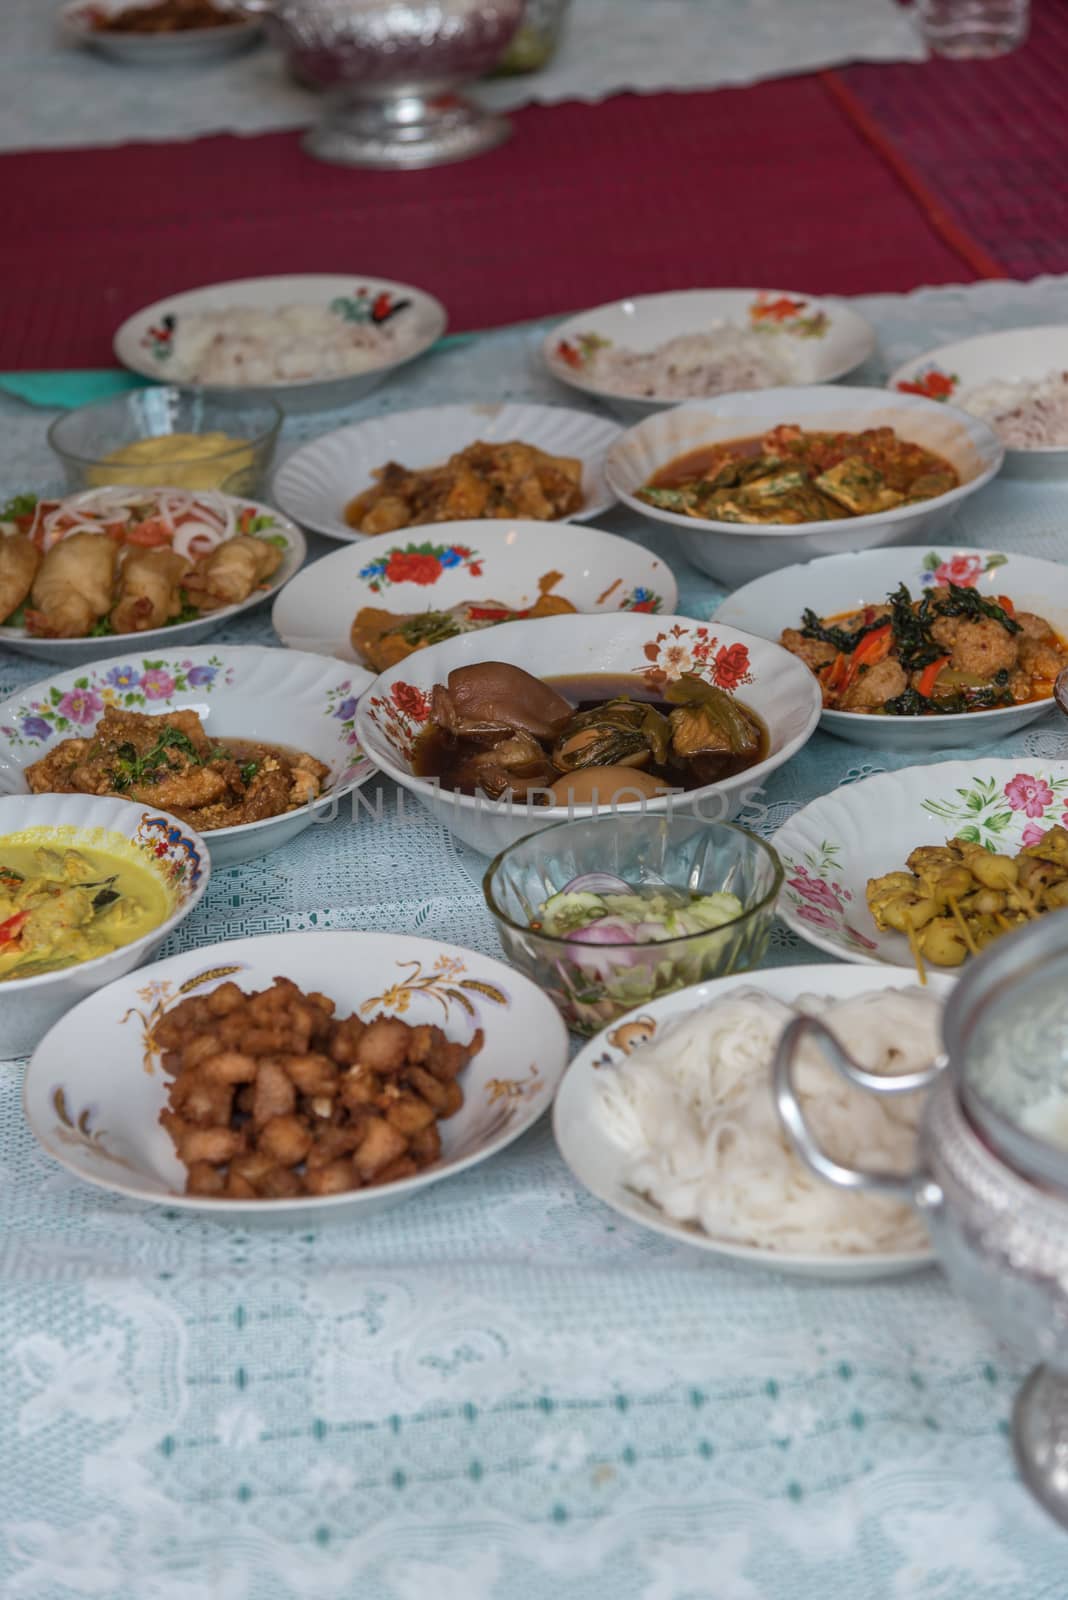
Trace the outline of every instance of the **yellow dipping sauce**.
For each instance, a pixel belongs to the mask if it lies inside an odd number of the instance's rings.
[[[255,463],[255,449],[243,441],[221,432],[199,434],[177,433],[134,441],[108,454],[100,466],[89,470],[88,481],[91,486],[114,484],[165,485],[190,490],[219,489],[236,473],[251,473]],[[238,488],[232,492],[247,492]]]
[[[172,908],[165,885],[148,869],[104,850],[45,847],[0,841],[0,981],[30,977],[88,961],[129,944],[163,924]]]

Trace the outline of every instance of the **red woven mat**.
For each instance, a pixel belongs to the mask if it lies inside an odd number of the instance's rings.
[[[948,216],[1005,267],[1005,276],[1021,278],[1068,271],[1068,101],[1064,79],[1068,64],[1068,0],[1034,0],[1031,38],[1021,50],[990,62],[933,61],[919,66],[855,67],[835,75],[844,111],[854,113],[871,138],[903,161]]]
[[[675,287],[765,284],[841,293],[908,289],[922,283],[964,281],[998,270],[907,184],[820,78],[809,77],[714,93],[615,98],[598,106],[571,104],[517,113],[512,143],[476,161],[423,173],[389,174],[334,168],[310,160],[292,134],[11,155],[0,158],[0,191],[7,197],[0,252],[0,369],[108,365],[112,331],[125,315],[166,293],[234,276],[301,271],[365,272],[406,279],[435,290],[449,307],[453,329],[485,327],[582,307],[621,294]]]

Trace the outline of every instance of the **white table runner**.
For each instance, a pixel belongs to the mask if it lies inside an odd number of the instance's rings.
[[[894,61],[923,59],[924,51],[908,17],[893,0],[575,0],[561,54],[544,73],[481,85],[479,96],[500,109],[572,99],[596,101],[626,88],[644,92],[736,86],[859,60]],[[154,69],[119,64],[59,40],[52,0],[4,0],[0,40],[0,151],[180,139],[221,132],[250,133],[307,126],[320,115],[320,100],[290,79],[280,53],[265,45],[234,59],[187,68]]]

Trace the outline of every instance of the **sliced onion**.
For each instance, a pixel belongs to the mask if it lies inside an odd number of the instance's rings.
[[[565,885],[561,893],[582,892],[600,894],[633,893],[632,888],[622,879],[607,873],[590,872],[576,877]]]
[[[195,560],[214,549],[224,541],[224,533],[222,529],[207,522],[191,519],[183,522],[174,533],[171,545],[175,551],[190,560]]]
[[[603,918],[576,929],[565,935],[567,942],[585,943],[597,945],[624,945],[636,943],[637,926],[614,918]]]

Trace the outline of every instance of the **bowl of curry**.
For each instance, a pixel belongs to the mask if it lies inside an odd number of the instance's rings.
[[[112,797],[7,795],[0,797],[0,1036],[4,1058],[25,1054],[60,1016],[85,996],[148,961],[169,933],[197,907],[210,879],[210,858],[199,833],[163,810]]]
[[[982,421],[919,396],[829,386],[771,389],[698,400],[648,418],[627,432],[608,452],[605,475],[617,496],[643,515],[676,530],[691,561],[721,581],[733,585],[764,575],[787,562],[909,541],[938,527],[999,471],[1005,452],[993,431]]]

